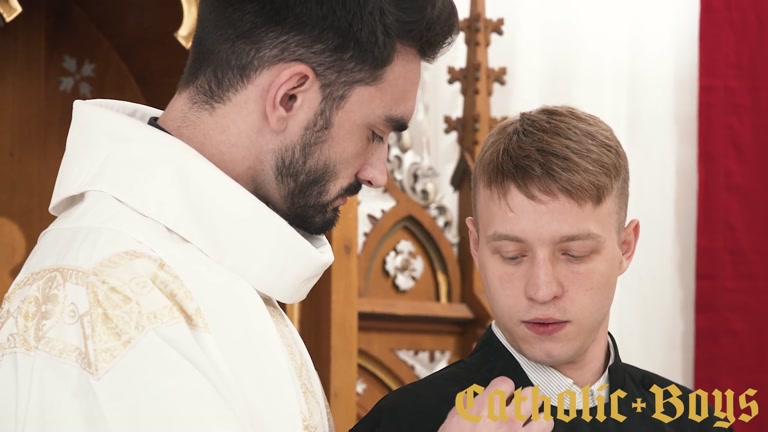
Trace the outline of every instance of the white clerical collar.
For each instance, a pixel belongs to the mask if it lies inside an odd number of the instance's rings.
[[[333,260],[332,248],[324,236],[302,235],[259,200],[192,148],[179,140],[147,124],[150,117],[162,115],[160,110],[127,102],[104,100],[75,101],[66,149],[54,190],[50,211],[57,217],[76,203],[75,197],[89,191],[101,191],[113,196],[137,212],[160,223],[194,245],[218,264],[238,274],[260,292],[287,304],[302,301]]]
[[[557,404],[557,396],[567,390],[572,390],[576,396],[576,409],[582,409],[582,389],[575,385],[573,381],[552,367],[540,364],[529,360],[515,350],[507,340],[494,320],[492,324],[492,329],[496,336],[515,358],[534,385],[538,387],[540,392],[551,399],[553,405]],[[597,405],[597,396],[601,394],[606,402],[608,399],[609,387],[608,367],[603,374],[590,388],[589,400],[591,408]],[[614,349],[609,337],[608,342],[610,352],[609,367],[614,361]],[[605,383],[605,388],[601,391],[597,390]],[[570,403],[566,397],[566,403]]]

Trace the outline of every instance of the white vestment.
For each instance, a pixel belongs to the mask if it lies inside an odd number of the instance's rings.
[[[299,334],[277,304],[301,302],[334,258],[327,239],[302,234],[190,147],[146,122],[161,111],[127,102],[96,100],[75,102],[71,127],[50,210],[58,218],[44,231],[0,307],[0,431],[81,431],[92,432],[133,431],[332,431],[332,422],[320,381]]]

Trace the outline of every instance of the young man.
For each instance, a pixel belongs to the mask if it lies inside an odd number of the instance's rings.
[[[497,126],[488,136],[473,168],[473,217],[467,220],[473,258],[480,272],[494,320],[467,358],[385,396],[352,431],[436,431],[447,417],[468,426],[500,416],[499,406],[484,399],[482,408],[472,407],[471,398],[498,376],[511,378],[516,388],[527,390],[517,395],[507,388],[503,393],[514,398],[510,406],[545,403],[542,418],[555,420],[554,431],[679,431],[724,430],[713,425],[721,419],[702,413],[698,403],[691,412],[690,390],[663,377],[622,362],[617,343],[609,333],[609,313],[619,276],[625,272],[632,261],[639,234],[639,221],[626,222],[629,190],[629,173],[626,155],[610,127],[596,117],[570,107],[544,107],[522,114]]]
[[[341,206],[363,186],[382,187],[386,181],[387,134],[406,128],[414,110],[422,61],[433,61],[458,35],[458,14],[452,0],[323,0],[202,0],[188,63],[177,93],[164,111],[126,102],[103,100],[76,101],[64,157],[49,210],[58,218],[42,235],[0,307],[0,431],[332,431],[325,395],[302,341],[277,304],[300,302],[334,259],[324,233],[334,227]]]

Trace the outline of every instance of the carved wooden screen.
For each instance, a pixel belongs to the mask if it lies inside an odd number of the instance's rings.
[[[425,376],[468,354],[480,334],[490,322],[490,312],[483,293],[479,275],[469,252],[469,240],[463,222],[471,213],[471,171],[482,142],[490,130],[499,120],[490,116],[490,97],[494,83],[504,84],[505,68],[489,68],[487,47],[492,33],[502,34],[503,19],[493,20],[486,18],[484,0],[472,0],[469,16],[460,23],[467,47],[466,67],[448,69],[448,83],[459,83],[464,100],[462,116],[455,119],[446,117],[446,133],[457,132],[461,156],[452,178],[452,186],[459,191],[457,213],[453,214],[439,201],[435,169],[429,165],[429,152],[419,145],[425,135],[417,136],[420,119],[418,109],[409,132],[393,135],[390,142],[389,179],[382,195],[389,197],[389,205],[379,205],[380,212],[371,212],[371,206],[365,205],[370,196],[361,195],[356,228],[365,235],[360,238],[359,255],[341,253],[342,266],[357,262],[357,379],[355,387],[355,422],[389,391]],[[352,423],[345,400],[337,398],[334,413],[343,430]],[[458,238],[453,238],[448,229],[451,223],[458,223]],[[346,363],[350,359],[344,351],[339,358],[331,358],[331,362]],[[349,236],[336,230],[332,235]],[[335,385],[330,378],[331,391]],[[409,133],[416,128],[416,136]]]
[[[64,147],[71,116],[72,104],[75,99],[110,98],[148,104],[162,108],[173,94],[187,55],[186,49],[173,37],[179,26],[181,6],[178,2],[158,2],[150,0],[123,2],[96,0],[0,0],[0,186],[0,299],[3,297],[40,234],[53,220],[47,210]]]
[[[358,368],[356,418],[361,417],[382,397],[391,390],[427,375],[468,354],[480,334],[490,322],[490,314],[478,273],[470,254],[467,232],[462,222],[471,214],[471,172],[482,142],[492,127],[501,120],[490,116],[490,98],[494,83],[504,84],[505,68],[494,69],[488,66],[488,50],[491,33],[502,34],[503,19],[491,20],[486,18],[484,0],[472,0],[468,17],[460,24],[467,44],[467,66],[448,69],[448,83],[459,83],[464,97],[463,115],[457,119],[445,117],[446,133],[457,132],[461,155],[452,178],[452,186],[459,192],[457,214],[453,217],[435,198],[434,171],[425,160],[407,161],[414,144],[408,136],[394,135],[390,151],[390,178],[385,189],[397,203],[374,221],[360,252],[358,286],[359,300]],[[447,239],[444,225],[451,222],[460,223],[457,239]]]
[[[449,238],[455,217],[444,202],[439,200],[438,174],[429,161],[429,149],[424,147],[425,129],[420,122],[423,118],[419,108],[409,131],[392,135],[390,142],[389,179],[384,191],[371,192],[360,197],[359,220],[365,237],[359,252],[358,301],[359,318],[356,417],[362,416],[386,393],[404,384],[426,376],[465,355],[467,346],[464,336],[466,324],[475,320],[475,314],[463,301],[460,272],[454,243]]]

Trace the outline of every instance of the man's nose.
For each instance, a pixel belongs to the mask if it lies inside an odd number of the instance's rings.
[[[550,258],[542,257],[532,263],[531,273],[526,284],[525,292],[529,300],[538,303],[546,303],[559,297],[563,294],[564,289],[562,284],[556,273],[555,265]]]
[[[365,165],[358,171],[357,178],[362,184],[372,188],[380,188],[385,186],[387,181],[388,175],[387,164],[388,146],[382,145],[381,147],[376,149],[376,150],[367,161]]]

